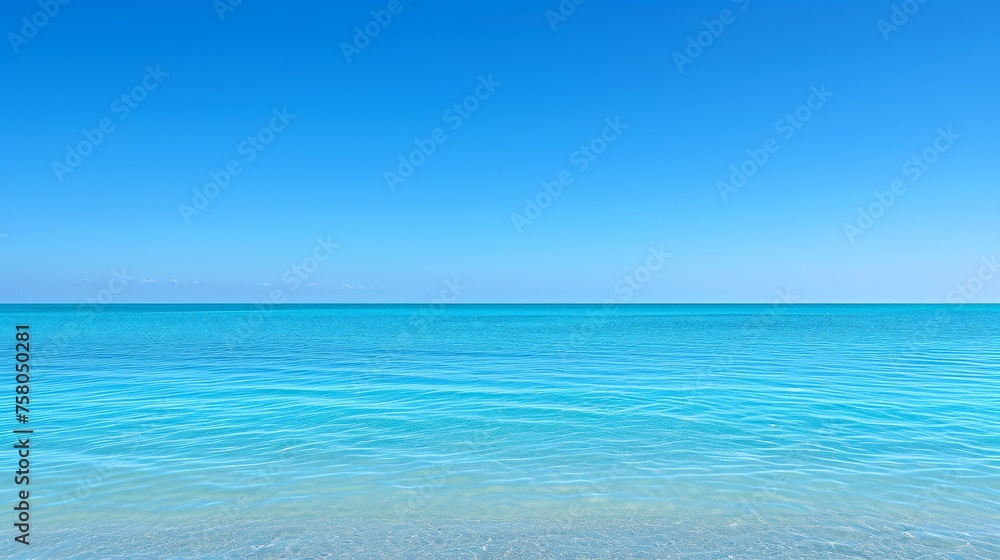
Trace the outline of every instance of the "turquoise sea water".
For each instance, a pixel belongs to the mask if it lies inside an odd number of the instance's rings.
[[[14,364],[14,324],[31,325],[32,558],[282,557],[407,558],[1000,558],[1000,306],[862,305],[665,305],[661,306],[481,305],[286,306],[266,311],[250,306],[126,305],[101,307],[0,305],[0,326],[9,336],[7,363]],[[7,510],[5,555],[24,552],[13,545],[13,511]],[[7,443],[0,461],[12,474],[17,457]],[[0,485],[6,504],[16,495],[11,476]],[[15,429],[13,404],[4,421]]]

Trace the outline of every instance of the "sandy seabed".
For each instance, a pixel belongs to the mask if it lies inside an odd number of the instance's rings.
[[[34,534],[32,549],[35,558],[316,558],[369,559],[651,559],[765,559],[782,558],[991,559],[1000,558],[1000,538],[991,520],[971,519],[913,523],[870,517],[836,519],[804,516],[794,523],[758,520],[734,522],[721,517],[691,521],[607,519],[574,522],[429,520],[395,523],[376,521],[296,522],[294,526],[256,522],[218,527],[149,527],[115,522],[115,526],[69,527]]]

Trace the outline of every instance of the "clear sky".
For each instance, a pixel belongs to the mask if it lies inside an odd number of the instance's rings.
[[[1000,4],[994,1],[576,1],[443,2],[430,0],[327,2],[204,0],[71,2],[9,0],[2,7],[2,201],[0,205],[0,301],[207,301],[428,302],[438,298],[467,302],[773,302],[779,291],[799,302],[1000,302],[1000,181]]]

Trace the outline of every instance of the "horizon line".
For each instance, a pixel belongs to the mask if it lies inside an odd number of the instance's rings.
[[[968,305],[1000,305],[1000,302],[888,302],[884,301],[858,302],[788,302],[784,301],[766,302],[747,302],[743,301],[729,302],[445,302],[441,301],[399,302],[284,302],[280,303],[270,302],[138,302],[111,302],[107,303],[70,301],[64,302],[4,302],[0,301],[0,305],[74,305],[100,307],[139,305],[237,305],[267,307],[315,305],[420,305],[432,306],[436,305],[447,306],[498,305],[571,305],[616,306],[667,305],[762,305],[785,306],[830,305],[935,305],[961,307]]]

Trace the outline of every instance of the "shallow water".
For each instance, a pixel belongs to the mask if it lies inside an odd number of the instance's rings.
[[[851,305],[489,306],[289,306],[267,311],[248,306],[40,306],[0,305],[0,325],[32,325],[32,548],[35,557],[130,557],[545,558],[1000,557],[1000,373],[1000,306]],[[5,476],[3,492],[13,498],[14,486]]]

